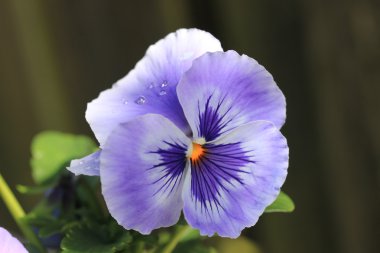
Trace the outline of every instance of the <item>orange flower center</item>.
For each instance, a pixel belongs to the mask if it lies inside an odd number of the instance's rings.
[[[197,160],[204,154],[205,150],[200,144],[196,143],[193,142],[192,145],[193,145],[193,149],[191,154],[189,158],[193,161],[196,161]]]

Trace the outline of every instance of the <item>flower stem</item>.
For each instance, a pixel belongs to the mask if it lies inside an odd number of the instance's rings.
[[[172,239],[165,247],[162,252],[163,253],[171,253],[177,245],[181,239],[187,235],[192,229],[190,226],[186,225],[182,227],[181,227],[177,233]]]
[[[6,182],[3,178],[1,174],[0,175],[0,196],[3,200],[9,211],[13,217],[20,229],[23,233],[26,239],[32,244],[41,252],[46,252],[44,248],[36,235],[32,229],[21,220],[21,218],[25,216],[25,212],[24,211]]]

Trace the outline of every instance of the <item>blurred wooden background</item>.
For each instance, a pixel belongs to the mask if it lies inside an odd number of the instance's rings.
[[[30,155],[29,146],[32,137],[41,130],[52,129],[92,135],[84,117],[86,103],[127,73],[143,55],[148,46],[172,31],[182,27],[195,27],[207,30],[221,40],[224,49],[232,49],[255,58],[272,73],[288,100],[288,119],[283,131],[290,145],[290,162],[289,175],[284,188],[294,199],[297,207],[295,213],[288,215],[277,214],[265,215],[254,228],[245,231],[246,236],[256,241],[264,252],[298,253],[305,252],[312,253],[329,252],[348,253],[379,252],[380,248],[380,9],[380,1],[363,0],[359,1],[291,0],[287,1],[265,0],[207,1],[203,0],[125,1],[65,0],[47,1],[0,0],[0,171],[13,187],[18,183],[31,184],[28,160]],[[0,226],[15,227],[4,205],[0,202]],[[34,201],[18,195],[28,209]]]

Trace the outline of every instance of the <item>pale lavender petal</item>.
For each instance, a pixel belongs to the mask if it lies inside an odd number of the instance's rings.
[[[160,115],[148,114],[118,126],[111,134],[104,146],[101,156],[101,164],[100,175],[103,195],[110,213],[117,221],[121,225],[128,229],[134,229],[143,234],[148,234],[154,229],[173,225],[178,221],[183,205],[181,195],[187,162],[186,155],[187,149],[191,142],[172,122]]]
[[[239,127],[214,142],[203,144],[204,154],[196,161],[191,160],[191,169],[185,181],[183,194],[185,218],[192,227],[199,229],[201,234],[211,236],[216,233],[221,236],[234,238],[238,237],[243,229],[254,225],[267,206],[273,202],[278,194],[287,174],[288,162],[288,148],[286,140],[272,123],[265,121],[256,121]]]
[[[169,119],[185,132],[189,133],[190,129],[184,115],[176,94],[176,87],[183,73],[190,68],[193,60],[206,52],[222,51],[222,49],[219,41],[210,34],[201,30],[193,29],[181,29],[176,32],[168,35],[163,39],[149,47],[144,58],[137,63],[136,67],[123,78],[116,83],[112,88],[101,93],[99,97],[87,105],[86,118],[101,146],[103,145],[107,137],[110,133],[118,124],[126,122],[140,115],[151,113],[161,114]]]
[[[99,158],[101,151],[102,150],[100,150],[80,159],[71,160],[70,167],[67,167],[68,170],[72,172],[76,175],[98,176],[100,175],[100,163]]]
[[[24,246],[4,228],[0,227],[0,253],[28,253]]]
[[[207,53],[195,60],[192,66],[184,75],[177,87],[177,91],[178,97],[195,138],[205,138],[207,142],[213,140],[239,126],[246,123],[257,120],[265,120],[273,122],[277,128],[281,128],[284,122],[286,114],[286,105],[284,96],[274,81],[270,73],[253,59],[245,55],[241,56],[233,51],[223,52]]]

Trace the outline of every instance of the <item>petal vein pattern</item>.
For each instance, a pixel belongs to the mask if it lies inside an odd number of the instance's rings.
[[[234,127],[226,129],[228,124],[233,121],[237,114],[231,115],[230,111],[231,111],[232,107],[231,105],[226,107],[222,109],[222,105],[225,103],[224,98],[220,99],[216,104],[215,108],[210,104],[213,95],[210,95],[207,99],[203,110],[201,110],[200,102],[198,100],[198,115],[199,125],[197,129],[198,135],[206,140],[204,141],[210,141],[214,140],[220,136],[224,133],[229,131],[233,129]]]
[[[206,144],[204,146],[204,154],[199,159],[191,161],[191,188],[192,196],[200,205],[200,210],[196,210],[209,216],[215,207],[218,213],[220,213],[220,209],[224,209],[223,205],[219,200],[224,193],[229,195],[229,189],[224,185],[229,185],[233,188],[235,184],[244,185],[244,182],[241,174],[248,174],[251,172],[247,170],[247,164],[254,163],[248,155],[249,151],[245,151],[240,147],[240,143],[220,144],[222,145]],[[198,205],[194,208],[199,209]]]
[[[187,151],[186,144],[182,144],[172,143],[164,141],[169,147],[168,149],[163,149],[161,148],[156,151],[153,151],[149,153],[158,154],[161,156],[159,164],[153,165],[149,170],[161,169],[159,170],[164,174],[152,183],[154,184],[159,183],[164,183],[155,191],[154,196],[158,193],[166,192],[170,195],[172,192],[181,181],[184,174],[184,169],[186,165],[187,160],[185,155]],[[155,171],[152,172],[155,173]]]

